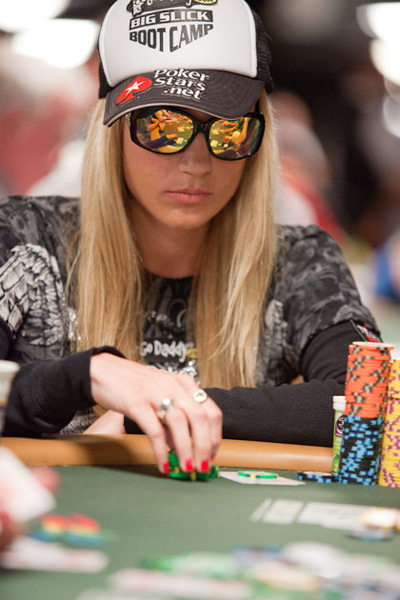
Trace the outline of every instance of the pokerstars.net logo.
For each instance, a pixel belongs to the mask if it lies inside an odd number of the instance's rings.
[[[128,4],[127,9],[132,15],[129,25],[129,35],[131,41],[161,52],[173,52],[206,36],[213,28],[213,10],[205,7],[217,4],[218,0],[133,0]]]

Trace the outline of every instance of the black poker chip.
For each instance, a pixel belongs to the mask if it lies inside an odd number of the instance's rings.
[[[332,483],[338,481],[338,475],[332,473],[312,471],[298,471],[297,476],[298,480],[303,481],[307,481],[321,483]]]

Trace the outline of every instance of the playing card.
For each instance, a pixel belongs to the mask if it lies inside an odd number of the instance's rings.
[[[362,505],[340,504],[332,503],[310,502],[304,508],[297,519],[299,523],[311,524],[315,524],[334,529],[350,529],[354,527],[354,524],[360,522],[362,516],[369,507]]]
[[[238,474],[238,472],[230,471],[220,471],[220,477],[222,477],[241,484],[248,485],[284,485],[293,486],[304,485],[304,482],[280,476],[272,479],[261,479],[249,477],[243,477]]]
[[[90,550],[72,549],[65,547],[60,544],[51,542],[42,542],[26,536],[20,536],[5,550],[0,553],[0,566],[6,569],[12,569],[50,571],[79,572],[86,573],[95,573],[101,571],[108,563],[108,558],[104,552],[96,550]]]
[[[125,569],[116,573],[109,578],[109,582],[114,589],[126,592],[142,594],[150,594],[178,598],[190,598],[194,600],[210,599],[217,600],[241,600],[249,597],[251,590],[247,583],[238,581],[226,581],[209,578],[192,576],[145,569]]]
[[[44,488],[36,478],[30,469],[25,466],[12,452],[5,448],[0,448],[0,510],[6,511],[13,520],[24,523],[41,515],[53,509],[56,505],[54,497],[48,490]]]
[[[254,522],[259,521],[280,524],[289,524],[295,522],[299,512],[303,506],[303,502],[295,500],[276,500],[272,502],[267,498],[250,516],[250,520]]]

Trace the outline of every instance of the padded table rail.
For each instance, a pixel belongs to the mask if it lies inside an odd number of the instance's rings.
[[[128,434],[111,436],[107,435],[82,435],[66,435],[48,439],[17,438],[7,437],[1,439],[0,445],[11,450],[28,466],[41,466],[45,465],[58,466],[87,465],[155,465],[154,456],[148,438],[143,435]],[[223,439],[214,462],[221,467],[231,467],[294,470],[331,471],[332,463],[332,448],[262,442]]]

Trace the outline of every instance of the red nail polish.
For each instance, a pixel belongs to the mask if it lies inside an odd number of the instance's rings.
[[[209,469],[209,461],[207,460],[203,460],[201,464],[201,472],[207,472]]]
[[[168,475],[170,471],[170,466],[168,462],[163,464],[163,470],[164,474]]]
[[[188,459],[185,464],[186,468],[186,470],[191,472],[192,471],[194,470],[193,465],[193,463],[191,459]]]

